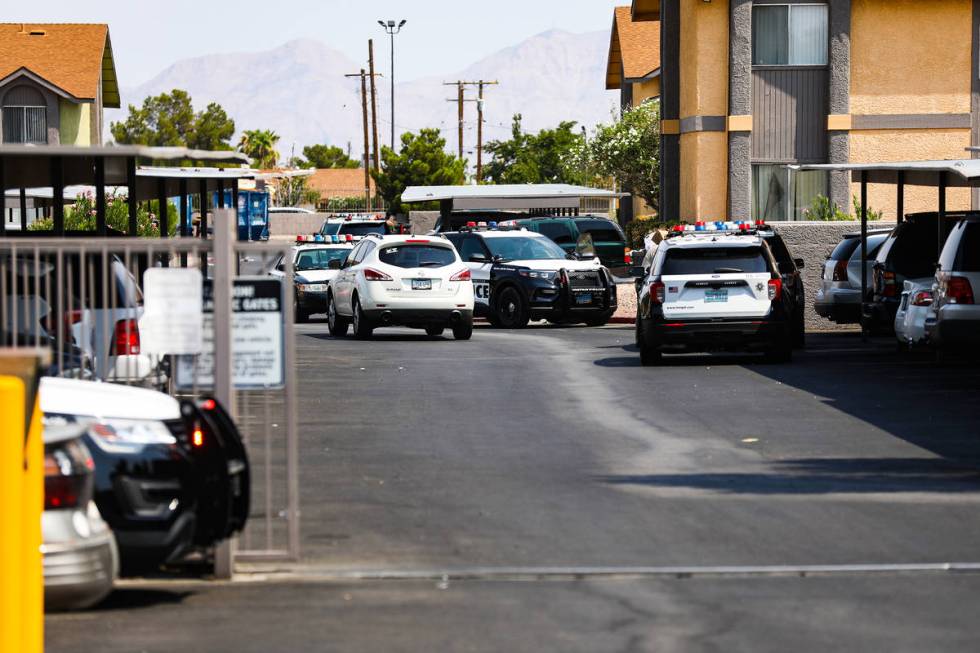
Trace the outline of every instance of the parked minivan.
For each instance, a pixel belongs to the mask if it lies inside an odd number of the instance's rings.
[[[940,256],[936,277],[936,286],[934,294],[934,308],[937,320],[930,332],[931,343],[942,348],[950,348],[962,345],[980,345],[980,307],[976,300],[980,285],[980,215],[973,215],[958,222],[951,231]]]

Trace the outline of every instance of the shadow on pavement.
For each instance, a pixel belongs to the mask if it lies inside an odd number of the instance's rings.
[[[133,588],[116,588],[106,599],[92,609],[94,611],[125,610],[148,608],[164,605],[172,605],[181,604],[188,597],[194,595],[193,591],[176,591],[155,589]]]
[[[634,485],[667,488],[684,488],[708,490],[732,494],[802,494],[914,492],[919,493],[974,493],[980,490],[980,469],[934,458],[879,459],[869,458],[847,458],[843,459],[800,459],[773,463],[778,468],[773,473],[723,473],[636,475],[614,475],[596,477],[599,482],[614,485]]]

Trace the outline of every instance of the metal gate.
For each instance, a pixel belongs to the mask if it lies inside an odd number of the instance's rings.
[[[293,275],[290,243],[238,243],[235,237],[235,211],[228,209],[214,211],[215,239],[45,238],[0,239],[0,346],[40,346],[52,349],[51,375],[155,388],[179,398],[200,396],[207,390],[220,400],[235,420],[246,446],[251,466],[251,508],[248,523],[236,542],[220,546],[215,555],[217,575],[230,575],[234,561],[295,560],[299,555],[298,442],[296,411]],[[139,350],[139,328],[143,312],[141,284],[148,269],[171,267],[197,267],[214,286],[214,388],[177,388],[173,378],[177,357],[142,354]],[[284,342],[284,387],[238,390],[231,385],[232,337],[231,295],[235,277],[267,274],[281,257],[283,265],[282,323]]]

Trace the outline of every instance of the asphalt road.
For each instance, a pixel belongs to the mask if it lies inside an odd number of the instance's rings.
[[[964,650],[980,636],[980,574],[930,569],[931,563],[980,563],[980,370],[975,362],[937,365],[928,357],[899,355],[886,340],[864,346],[854,334],[814,335],[794,364],[778,366],[741,356],[684,356],[653,369],[640,367],[630,328],[535,328],[515,333],[479,328],[470,343],[422,336],[407,330],[381,330],[371,342],[331,339],[322,323],[300,327],[303,564],[238,584],[130,584],[99,611],[47,618],[48,650],[149,651],[383,650],[682,651]]]

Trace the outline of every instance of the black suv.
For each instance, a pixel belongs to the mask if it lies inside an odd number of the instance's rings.
[[[805,290],[801,273],[804,263],[803,258],[794,258],[788,247],[780,235],[771,229],[765,228],[760,228],[757,233],[768,245],[776,261],[783,285],[784,300],[788,305],[791,317],[790,329],[794,348],[799,349],[805,347],[805,324],[804,311],[806,303]]]

